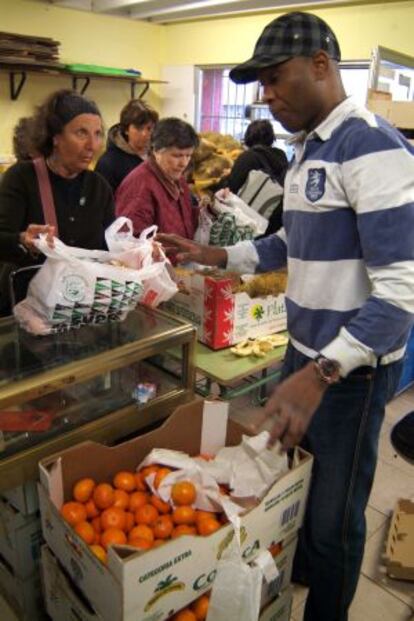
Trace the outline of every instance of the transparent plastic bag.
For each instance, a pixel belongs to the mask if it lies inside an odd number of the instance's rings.
[[[226,555],[216,565],[217,572],[214,582],[208,610],[207,621],[257,621],[259,617],[261,593],[263,575],[260,567],[250,565],[243,561],[241,553],[240,534],[240,518],[234,517],[233,522],[235,530],[235,535],[232,542],[226,551]]]

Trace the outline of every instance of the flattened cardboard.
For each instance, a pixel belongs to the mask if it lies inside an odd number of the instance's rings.
[[[208,537],[183,536],[142,554],[124,547],[109,550],[107,566],[102,565],[68,524],[63,521],[52,499],[59,496],[55,491],[61,489],[65,500],[69,499],[74,482],[86,475],[101,481],[110,481],[117,470],[134,469],[153,448],[167,448],[186,451],[190,455],[199,455],[203,420],[203,401],[197,400],[177,409],[159,429],[112,448],[87,441],[40,462],[41,483],[39,490],[43,532],[47,543],[78,587],[101,616],[112,621],[162,621],[210,588],[215,577],[217,560],[229,544],[233,535],[232,526],[226,525]],[[304,451],[298,450],[298,465],[283,476],[273,485],[261,503],[242,518],[243,557],[248,563],[263,549],[280,541],[297,530],[302,524],[313,458]],[[238,445],[243,434],[251,433],[230,419],[227,429],[226,445]],[[58,462],[59,468],[52,467]]]

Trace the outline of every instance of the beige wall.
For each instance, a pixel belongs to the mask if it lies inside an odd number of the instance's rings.
[[[343,59],[350,60],[368,59],[372,48],[379,44],[414,56],[414,1],[404,2],[389,1],[370,4],[332,7],[322,10],[316,9],[312,11],[327,21],[337,35],[341,46]],[[258,36],[267,23],[285,11],[275,11],[270,13],[232,18],[185,23],[166,26],[166,49],[169,64],[203,64],[236,63],[247,59],[251,54]]]
[[[246,59],[250,56],[257,38],[263,28],[278,12],[232,18],[204,20],[164,26],[85,12],[59,8],[33,0],[0,0],[0,29],[4,31],[51,37],[61,42],[60,55],[62,61],[89,63],[128,68],[133,67],[141,69],[146,77],[158,79],[162,76],[162,66],[172,66],[235,63]],[[334,7],[314,11],[329,22],[339,38],[344,59],[369,59],[371,48],[380,44],[414,56],[414,38],[412,32],[414,21],[414,2],[389,2]],[[44,99],[45,95],[55,89],[72,86],[69,77],[52,78],[30,74],[18,101],[10,101],[7,72],[0,71],[0,155],[10,153],[12,130],[18,118],[31,113],[34,105]],[[101,108],[107,127],[117,121],[119,110],[130,97],[129,85],[120,82],[93,80],[87,92]],[[162,95],[168,96],[168,88],[153,86],[146,99],[162,112]]]
[[[140,69],[146,77],[159,79],[161,72],[161,59],[164,55],[163,46],[165,28],[162,26],[120,18],[60,8],[34,1],[22,0],[0,0],[0,30],[30,35],[38,35],[50,37],[60,42],[60,58],[62,62],[89,63],[117,67]],[[11,101],[9,94],[9,78],[6,72],[0,70],[0,155],[11,153],[11,131],[19,117],[31,114],[33,107],[44,99],[47,94],[59,88],[71,88],[71,76],[52,78],[36,74],[29,74],[18,101]],[[128,83],[96,79],[91,82],[86,94],[97,102],[101,110],[107,127],[117,121],[121,107],[130,99],[130,88]],[[161,107],[159,87],[153,86],[147,99],[158,109]]]

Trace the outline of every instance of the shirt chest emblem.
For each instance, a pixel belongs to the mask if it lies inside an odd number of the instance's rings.
[[[308,171],[308,176],[305,189],[305,193],[308,200],[315,202],[321,198],[325,194],[326,178],[326,168],[310,168]]]

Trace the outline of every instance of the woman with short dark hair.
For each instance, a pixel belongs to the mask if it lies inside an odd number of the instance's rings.
[[[267,120],[264,119],[251,122],[247,128],[244,137],[244,143],[248,147],[235,161],[230,174],[225,183],[233,193],[237,194],[247,179],[248,175],[251,170],[261,170],[268,174],[274,180],[283,186],[285,176],[288,164],[285,153],[280,149],[272,146],[275,140],[275,136],[272,124]]]
[[[189,239],[193,238],[198,222],[198,208],[192,205],[190,191],[185,179],[185,174],[193,153],[199,142],[198,136],[192,126],[178,118],[165,118],[158,123],[152,135],[151,154],[147,161],[131,172],[123,181],[116,193],[116,212],[118,216],[126,216],[132,220],[134,227],[134,234],[139,235],[143,229],[155,224],[161,232],[178,234]]]
[[[60,90],[51,95],[38,108],[31,125],[31,148],[40,155],[38,162],[42,165],[44,173],[49,182],[53,199],[57,230],[45,216],[35,164],[32,160],[17,162],[6,171],[0,184],[0,262],[12,263],[19,268],[42,263],[33,241],[42,233],[46,234],[51,242],[53,235],[57,235],[65,244],[91,249],[105,249],[105,230],[114,219],[114,207],[111,189],[102,177],[88,168],[101,146],[103,137],[102,119],[96,104],[74,91]],[[0,314],[9,312],[8,280],[4,277],[0,285]],[[18,297],[25,296],[26,281],[21,291]]]
[[[145,102],[139,99],[133,99],[126,104],[121,111],[119,123],[110,128],[108,135],[107,148],[105,152],[98,161],[95,170],[105,177],[110,184],[114,193],[126,176],[137,166],[144,162],[148,154],[152,132],[158,120],[158,113]]]
[[[244,137],[244,143],[248,148],[258,145],[271,148],[275,140],[275,136],[272,124],[267,120],[262,119],[251,122],[247,128]]]

